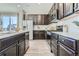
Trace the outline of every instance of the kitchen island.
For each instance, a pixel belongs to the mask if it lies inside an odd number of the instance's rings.
[[[29,31],[21,31],[19,32],[12,32],[4,33],[0,33],[0,56],[20,56],[24,55],[29,47]]]

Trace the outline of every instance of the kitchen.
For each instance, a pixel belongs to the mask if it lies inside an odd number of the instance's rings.
[[[78,35],[79,33],[79,3],[39,3],[41,4],[37,3],[0,3],[0,56],[79,56],[79,39],[78,41],[79,37]]]

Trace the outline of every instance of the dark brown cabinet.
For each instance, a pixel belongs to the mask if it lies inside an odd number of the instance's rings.
[[[25,52],[24,46],[25,48],[24,39],[23,39],[19,41],[18,47],[19,49],[18,50],[19,56],[23,56]]]
[[[64,16],[67,16],[73,13],[73,3],[64,3]]]
[[[45,39],[45,31],[34,31],[33,34],[33,39]]]
[[[74,12],[79,11],[79,3],[74,3]]]
[[[48,23],[48,15],[42,14],[41,15],[37,15],[37,19],[34,19],[34,25],[47,25]]]
[[[29,47],[29,33],[26,33],[25,36],[25,53]]]
[[[48,14],[49,16],[49,18],[48,18],[50,22],[49,22],[50,24],[53,19],[57,20],[61,20],[61,19],[74,13],[74,11],[79,11],[79,3],[54,3],[51,8]],[[57,15],[56,16],[56,14],[57,14]]]
[[[26,33],[28,33],[29,32],[25,33],[18,34],[10,37],[5,37],[7,38],[0,39],[0,48],[2,47],[2,49],[0,49],[0,55],[1,56],[23,56],[26,52],[26,51],[29,46],[29,38],[26,38],[30,35],[28,34]],[[26,34],[27,34],[26,36],[25,34]],[[26,43],[26,41],[27,41],[27,42]]]
[[[17,50],[17,44],[15,44],[5,49],[3,52],[1,50],[0,56],[17,56],[18,55]]]
[[[51,32],[46,32],[45,38],[46,38],[49,45],[50,47],[51,36]]]
[[[17,52],[17,48],[16,43],[15,45],[10,47],[5,51],[4,50],[4,55],[7,56],[17,56],[18,55]]]
[[[58,19],[62,19],[64,16],[64,7],[63,3],[59,3],[58,6]]]
[[[52,33],[50,42],[51,52],[55,53],[53,54],[57,56],[59,52],[58,51],[58,35],[54,33]]]
[[[26,20],[33,20],[33,24],[36,25],[47,25],[49,20],[48,17],[48,15],[46,14],[29,14],[28,16],[27,14]]]

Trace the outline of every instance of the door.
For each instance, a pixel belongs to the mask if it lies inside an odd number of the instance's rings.
[[[2,55],[7,56],[17,56],[17,45],[15,44],[11,46],[6,49],[2,54]]]
[[[24,40],[26,39],[21,39],[19,42],[18,48],[20,48],[18,50],[19,56],[23,56],[25,52],[24,49]]]

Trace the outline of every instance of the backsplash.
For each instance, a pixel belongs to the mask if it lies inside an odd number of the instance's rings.
[[[65,25],[67,25],[68,29],[68,33],[69,32],[79,33],[79,26],[78,26],[74,23],[72,22],[77,21],[79,22],[79,14],[74,14],[70,16],[69,15],[69,20],[67,16],[67,19],[63,19],[64,21],[59,22],[61,23],[62,22],[63,27]],[[75,17],[74,18],[74,16],[75,16]]]

